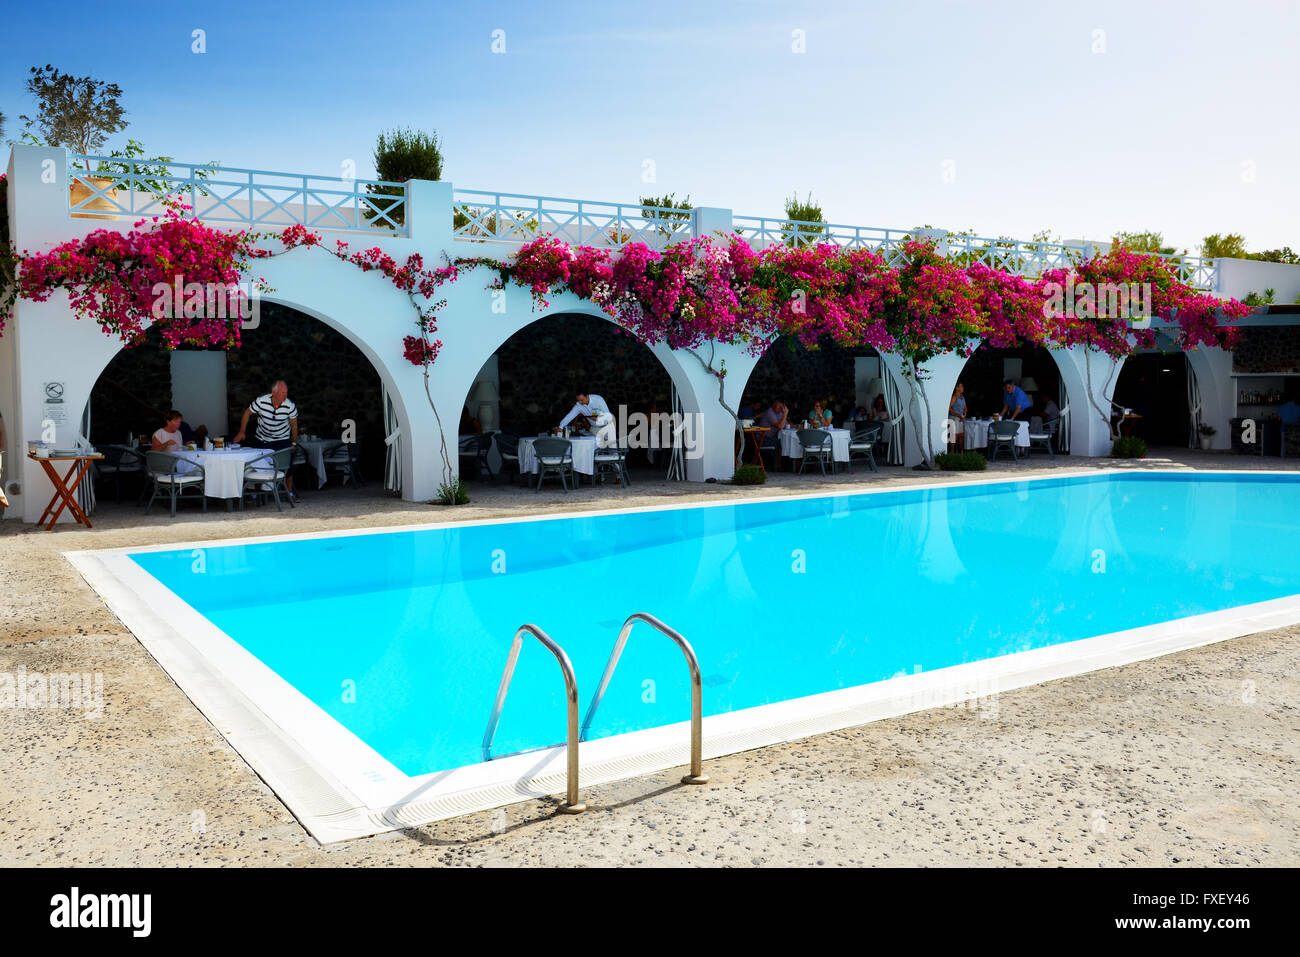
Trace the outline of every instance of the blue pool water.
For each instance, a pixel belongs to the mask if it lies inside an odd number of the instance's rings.
[[[409,776],[475,763],[512,636],[520,623],[535,622],[566,649],[577,673],[584,715],[623,619],[646,610],[679,630],[696,648],[704,677],[704,714],[716,714],[1299,593],[1300,483],[1288,477],[1137,473],[659,511],[206,548],[201,563],[190,549],[132,554],[134,561]],[[668,639],[641,625],[633,634],[593,726],[592,738],[688,719],[689,685],[682,655]],[[527,639],[496,738],[495,756],[563,740],[563,686],[556,663],[534,639]]]

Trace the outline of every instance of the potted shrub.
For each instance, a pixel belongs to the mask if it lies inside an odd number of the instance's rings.
[[[1202,450],[1208,451],[1211,449],[1212,439],[1217,430],[1212,426],[1204,423],[1198,426],[1200,446]]]
[[[1121,436],[1114,441],[1111,452],[1111,457],[1118,458],[1144,458],[1148,450],[1145,440],[1137,436]]]

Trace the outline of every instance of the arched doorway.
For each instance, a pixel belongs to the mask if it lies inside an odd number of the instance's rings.
[[[618,422],[625,425],[632,415],[672,412],[673,378],[656,353],[604,316],[573,312],[555,312],[529,323],[511,334],[484,362],[465,393],[458,430],[462,452],[473,447],[466,440],[470,434],[499,431],[520,437],[534,436],[555,427],[570,410],[576,393],[594,393],[604,398]],[[666,449],[642,447],[638,441],[629,453],[629,466],[665,469],[667,460]],[[500,468],[496,458],[490,460],[492,468]],[[462,474],[467,474],[465,459],[461,461]]]
[[[986,343],[979,346],[968,360],[959,379],[965,385],[965,394],[970,415],[991,415],[1000,411],[1004,403],[1004,381],[1010,379],[1024,390],[1032,402],[1033,414],[1040,416],[1050,400],[1059,407],[1064,407],[1060,371],[1050,352],[1041,346],[1022,345],[1014,348],[999,348]]]
[[[772,342],[755,365],[744,387],[742,405],[757,415],[778,399],[789,407],[791,420],[797,423],[805,418],[816,400],[822,400],[838,426],[851,417],[859,406],[870,410],[878,396],[883,396],[890,418],[899,422],[889,430],[888,451],[880,464],[903,464],[903,443],[892,441],[894,427],[902,437],[904,416],[903,400],[893,375],[880,353],[870,346],[844,347],[827,338],[812,348],[801,344],[795,337],[781,336]]]
[[[89,426],[89,437],[96,446],[127,444],[160,428],[164,414],[175,407],[192,429],[204,428],[208,437],[234,437],[243,411],[253,399],[269,391],[275,380],[284,379],[299,410],[299,432],[330,438],[356,437],[361,475],[367,480],[383,480],[386,458],[383,378],[363,352],[347,336],[311,315],[282,303],[262,302],[256,326],[241,330],[241,347],[235,350],[163,349],[159,332],[150,328],[141,344],[116,352],[96,379],[83,420]]]
[[[1157,339],[1157,348],[1140,351],[1126,359],[1119,373],[1112,399],[1116,412],[1114,423],[1121,433],[1142,437],[1152,447],[1188,448],[1192,417],[1188,386],[1196,381],[1187,357],[1161,334]]]

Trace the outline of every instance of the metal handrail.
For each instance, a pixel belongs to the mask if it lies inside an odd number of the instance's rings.
[[[682,649],[688,664],[692,685],[692,701],[690,774],[682,778],[683,783],[694,784],[706,784],[710,778],[702,772],[702,682],[698,659],[691,645],[681,634],[653,616],[646,613],[633,613],[624,623],[597,690],[592,700],[583,723],[580,737],[585,738],[598,707],[602,700],[635,622],[642,621],[650,625],[674,641]]]
[[[516,632],[482,744],[483,761],[491,761],[491,746],[522,645],[522,638],[525,632],[535,636],[556,658],[564,675],[567,701],[567,784],[566,803],[559,808],[564,813],[576,814],[586,810],[586,805],[578,800],[579,771],[578,748],[580,739],[578,720],[578,693],[576,677],[570,660],[562,648],[539,628],[531,624],[524,624]]]

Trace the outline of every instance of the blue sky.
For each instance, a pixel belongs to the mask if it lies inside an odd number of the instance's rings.
[[[23,90],[27,67],[46,63],[120,84],[134,136],[152,152],[239,167],[339,175],[346,160],[368,177],[376,132],[401,124],[439,131],[447,158],[444,177],[463,187],[618,201],[667,192],[747,215],[780,215],[784,197],[811,192],[832,222],[905,228],[923,224],[1025,238],[1044,228],[1063,238],[1106,238],[1120,229],[1157,229],[1172,246],[1195,248],[1207,232],[1243,232],[1252,250],[1300,244],[1300,146],[1293,75],[1300,3],[1292,2],[871,2],[341,3],[325,0],[310,5],[232,2],[215,5],[122,2],[71,21],[38,4],[11,5],[5,19],[12,32],[0,70],[0,108],[8,117],[6,136],[15,139],[32,104]],[[190,52],[194,29],[206,31],[206,54]],[[493,30],[505,30],[505,54],[492,53]],[[656,181],[642,182],[648,159]]]

